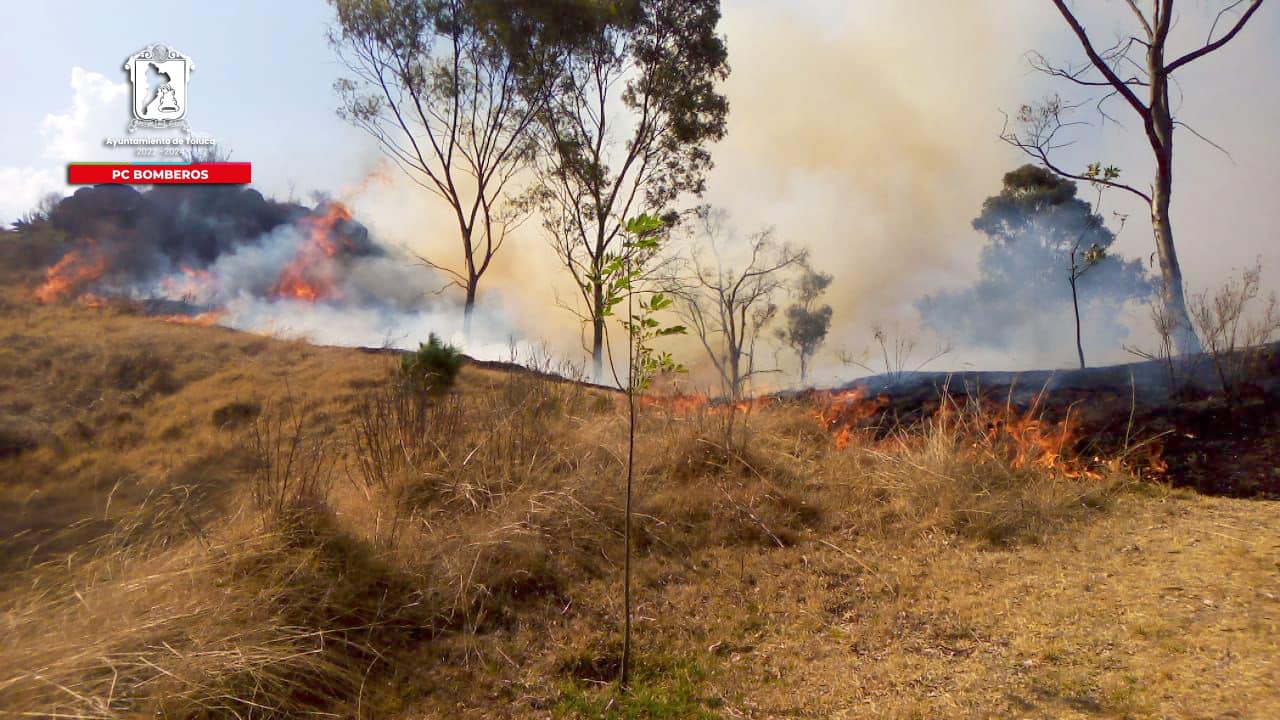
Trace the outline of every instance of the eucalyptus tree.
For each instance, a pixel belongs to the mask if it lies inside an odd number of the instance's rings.
[[[659,214],[669,222],[676,217],[672,206],[682,195],[700,196],[711,161],[708,145],[724,136],[729,103],[718,87],[728,74],[726,42],[717,32],[720,14],[719,0],[626,0],[574,3],[553,12],[519,0],[490,0],[490,7],[506,5],[498,14],[502,34],[521,49],[514,54],[528,58],[523,76],[532,93],[547,88],[539,119],[541,149],[536,160],[537,202],[554,252],[571,275],[582,300],[578,312],[591,330],[590,346],[596,377],[601,374],[605,337],[605,292],[601,273],[606,260],[620,248],[625,234],[625,219],[641,211]]]
[[[512,231],[528,216],[529,206],[511,192],[520,181],[536,150],[533,130],[543,98],[542,89],[531,87],[506,45],[485,20],[484,5],[462,0],[333,0],[338,21],[329,38],[351,75],[334,83],[341,102],[339,115],[372,136],[382,150],[412,181],[447,204],[455,221],[462,252],[460,262],[448,263],[418,256],[424,264],[445,274],[464,294],[464,323],[468,331],[482,278]]]

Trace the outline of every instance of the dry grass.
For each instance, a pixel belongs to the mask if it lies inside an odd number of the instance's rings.
[[[454,392],[436,398],[395,386],[392,358],[201,328],[172,326],[126,314],[10,304],[0,310],[0,424],[22,447],[0,459],[0,517],[6,533],[0,580],[0,707],[9,712],[86,717],[272,717],[276,716],[605,717],[829,716],[854,710],[838,694],[881,702],[875,716],[964,716],[986,707],[1018,711],[1012,700],[980,691],[983,675],[1005,677],[976,659],[944,690],[969,698],[953,706],[932,702],[927,676],[1000,641],[1025,656],[1037,645],[1087,663],[1082,644],[1020,635],[1000,618],[1030,627],[1050,616],[1070,641],[1070,619],[1045,578],[1026,588],[1019,579],[1079,561],[1078,539],[1113,521],[1115,502],[1136,518],[1169,499],[1124,493],[1126,475],[1084,479],[1013,459],[1017,449],[989,442],[980,409],[879,442],[857,441],[842,450],[805,405],[770,407],[727,429],[723,414],[649,409],[642,418],[637,487],[640,678],[635,694],[619,699],[605,686],[616,666],[624,423],[615,396],[582,385],[466,367]],[[1138,716],[1158,705],[1104,670],[1076,695]],[[992,612],[1017,593],[1040,593],[1041,615]],[[1153,644],[1169,642],[1186,628],[1153,615],[1142,625]],[[1258,652],[1267,643],[1259,620],[1236,653]]]

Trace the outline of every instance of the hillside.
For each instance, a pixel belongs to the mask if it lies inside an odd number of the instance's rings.
[[[640,421],[637,686],[622,698],[612,689],[618,654],[621,465],[625,422],[613,393],[540,376],[471,366],[448,395],[421,399],[396,389],[393,357],[163,321],[122,307],[38,306],[14,290],[0,304],[0,622],[0,710],[9,715],[81,717],[742,717],[1116,717],[1261,718],[1280,716],[1280,505],[1265,501],[1206,497],[1145,480],[1119,459],[1079,465],[974,429],[992,425],[977,407],[884,440],[858,434],[839,443],[814,407],[801,402],[758,407],[745,415],[655,402]]]

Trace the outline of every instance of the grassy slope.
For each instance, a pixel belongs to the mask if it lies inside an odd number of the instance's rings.
[[[735,683],[766,682],[754,703],[763,717],[784,716],[794,709],[810,717],[1273,717],[1280,713],[1280,633],[1275,507],[1214,499],[1126,497],[1106,517],[1041,545],[984,553],[962,545],[885,562],[881,574],[906,581],[903,596],[871,610],[861,595],[824,584],[822,570],[787,579],[777,594],[776,607],[789,610],[789,622],[758,643],[756,652],[764,662],[752,663]],[[838,565],[838,557],[816,561]]]
[[[320,512],[285,521],[260,517],[246,491],[255,465],[242,406],[272,409],[286,393],[306,398],[308,431],[315,437],[347,438],[355,402],[376,392],[388,370],[388,358],[99,311],[33,307],[11,297],[0,310],[0,431],[38,448],[0,461],[0,524],[6,536],[0,578],[0,709],[120,717],[155,710],[167,716],[267,716],[310,709],[371,717],[623,717],[1271,717],[1279,715],[1280,506],[1228,500],[1024,475],[956,460],[944,444],[926,442],[900,459],[858,449],[838,453],[805,412],[757,415],[750,441],[728,450],[716,418],[648,417],[642,446],[638,688],[622,702],[600,684],[616,663],[619,417],[600,396],[475,368],[463,372],[454,424],[435,439],[441,457],[379,489],[338,477]]]

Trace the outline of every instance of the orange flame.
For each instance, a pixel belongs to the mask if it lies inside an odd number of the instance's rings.
[[[40,302],[46,304],[51,303],[101,277],[107,268],[106,258],[100,256],[87,258],[85,254],[91,254],[95,244],[90,237],[83,248],[68,252],[56,263],[46,270],[46,278],[44,283],[34,291],[35,298]]]
[[[1002,406],[975,401],[963,407],[945,398],[931,419],[933,427],[959,439],[961,449],[977,459],[996,458],[1016,469],[1043,469],[1073,478],[1099,478],[1098,463],[1076,453],[1080,436],[1079,422],[1070,413],[1060,421],[1045,418],[1039,402],[1023,410],[1007,404]],[[800,398],[812,406],[812,414],[830,435],[837,450],[843,450],[857,439],[900,451],[921,438],[897,433],[883,436],[875,431],[892,400],[886,393],[869,398],[864,387],[840,391],[810,391]],[[782,401],[774,397],[753,398],[732,404],[714,401],[704,393],[662,396],[642,396],[639,401],[642,407],[659,409],[676,415],[713,414],[743,412]],[[1157,451],[1147,464],[1154,469],[1161,465]]]
[[[969,409],[958,409],[953,403],[943,402],[933,419],[940,427],[954,429],[967,443],[967,449],[976,458],[999,458],[1015,470],[1036,468],[1054,472],[1066,477],[1096,479],[1102,476],[1076,451],[1080,436],[1079,422],[1069,412],[1061,421],[1053,421],[1045,418],[1038,400],[1023,411],[1009,404],[999,405],[977,402]]]
[[[100,296],[91,292],[86,292],[79,297],[79,301],[84,307],[93,309],[104,308],[107,304],[107,300]]]
[[[160,316],[161,320],[168,323],[190,325],[205,327],[211,326],[215,324],[221,316],[221,311],[210,311],[192,315],[185,315],[179,314]]]
[[[336,297],[337,293],[332,275],[333,270],[331,261],[338,251],[333,232],[339,222],[352,219],[350,211],[338,201],[326,204],[324,213],[305,218],[300,224],[306,233],[306,241],[299,248],[293,259],[284,267],[270,293],[273,297],[300,300],[311,303],[323,298]]]
[[[889,398],[882,394],[868,401],[865,388],[854,388],[849,390],[839,391],[820,391],[814,393],[814,401],[817,406],[814,415],[832,435],[837,449],[844,449],[853,438],[855,432],[889,405]]]

